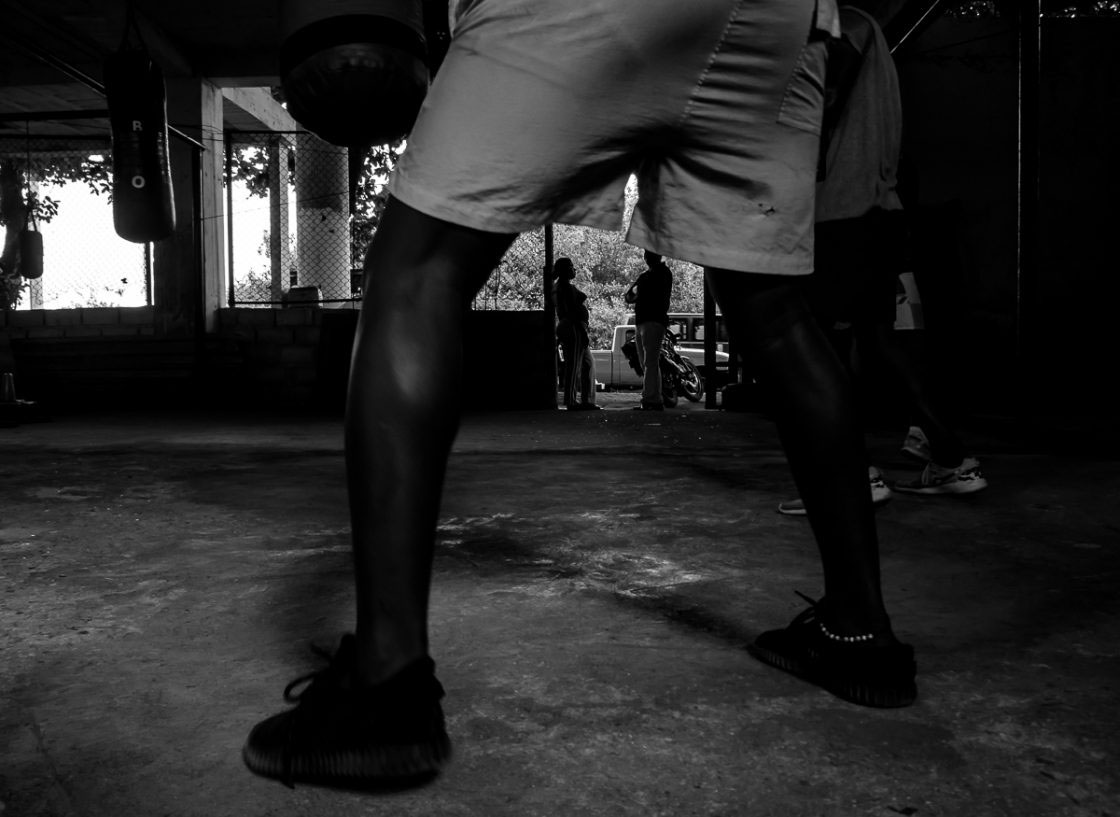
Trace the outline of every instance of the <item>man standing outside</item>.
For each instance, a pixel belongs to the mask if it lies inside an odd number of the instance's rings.
[[[637,344],[639,363],[643,369],[643,386],[641,402],[634,410],[651,411],[664,411],[662,384],[659,362],[661,345],[667,328],[672,285],[672,272],[659,254],[646,250],[644,254],[647,270],[641,274],[624,295],[625,302],[634,306],[638,340]]]

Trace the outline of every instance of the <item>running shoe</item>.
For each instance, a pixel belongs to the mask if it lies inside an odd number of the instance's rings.
[[[924,462],[929,462],[931,458],[929,442],[923,430],[917,426],[910,426],[906,436],[901,447],[901,451],[906,454]]]
[[[930,461],[918,478],[910,481],[897,481],[894,486],[895,490],[905,493],[922,494],[966,494],[983,490],[988,484],[982,473],[977,459],[967,456],[958,467],[952,468],[942,467]]]
[[[317,647],[312,649],[329,661],[328,667],[290,682],[284,692],[285,700],[297,706],[264,720],[252,729],[242,752],[244,762],[252,772],[293,786],[296,782],[350,789],[408,786],[429,780],[450,757],[451,748],[440,703],[444,691],[434,674],[434,664],[428,656],[417,660],[388,680],[369,688],[353,687],[354,637],[347,633],[333,657]]]
[[[818,686],[844,700],[866,707],[891,708],[910,706],[917,698],[916,666],[912,647],[898,641],[891,632],[848,636],[837,635],[825,624],[824,601],[815,601],[799,593],[811,605],[786,628],[764,632],[746,649],[757,659]]]

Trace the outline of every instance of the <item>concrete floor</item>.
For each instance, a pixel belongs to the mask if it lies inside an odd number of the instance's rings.
[[[251,725],[282,707],[283,684],[316,666],[308,642],[332,644],[350,624],[351,589],[340,420],[306,417],[87,415],[0,429],[0,812],[5,817],[464,815],[723,815],[1119,815],[1120,465],[1115,457],[1069,454],[1039,436],[1026,443],[995,433],[969,435],[993,487],[969,498],[898,496],[879,512],[886,594],[897,632],[917,647],[920,701],[908,710],[872,711],[851,705],[754,661],[743,648],[760,630],[785,624],[803,606],[793,591],[820,592],[818,566],[806,522],[776,514],[777,502],[794,494],[771,424],[755,414],[706,411],[697,405],[659,416],[629,412],[634,395],[603,395],[606,411],[501,413],[468,417],[450,465],[434,582],[432,639],[457,757],[436,781],[419,790],[377,795],[285,787],[249,774],[238,754]],[[870,435],[873,460],[894,477],[918,470],[898,454],[899,433]]]

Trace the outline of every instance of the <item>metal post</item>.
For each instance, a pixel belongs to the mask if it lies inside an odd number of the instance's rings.
[[[1033,381],[1028,375],[1035,349],[1035,310],[1037,303],[1039,203],[1039,156],[1041,37],[1041,0],[1024,0],[1018,5],[1019,97],[1019,145],[1017,266],[1015,328],[1017,391],[1020,398],[1016,402],[1022,410],[1033,403],[1027,384]]]
[[[716,346],[718,342],[718,330],[715,300],[709,287],[706,273],[703,280],[704,341],[704,366],[706,375],[705,390],[705,409],[717,409],[716,390]]]
[[[551,289],[552,279],[552,271],[554,260],[554,228],[552,224],[544,226],[544,251],[545,255],[543,273],[544,302],[546,311],[554,321],[555,319],[555,306],[553,302]]]
[[[203,225],[203,200],[204,178],[202,163],[204,148],[190,145],[192,189],[192,203],[191,224],[195,262],[194,325],[193,329],[195,352],[194,360],[192,364],[192,377],[198,377],[200,364],[206,354],[206,320],[207,306],[205,302],[205,252],[206,248]]]
[[[908,41],[916,37],[942,14],[947,6],[942,0],[915,0],[912,2],[904,3],[884,26],[884,31],[891,53],[895,53]]]
[[[153,273],[152,243],[147,241],[143,246],[144,250],[144,269],[145,283],[146,305],[151,306],[153,302],[152,275]]]
[[[559,373],[557,367],[557,360],[555,334],[556,321],[555,306],[552,295],[552,284],[554,256],[554,228],[552,224],[547,224],[544,229],[544,265],[542,273],[544,310],[545,314],[545,325],[547,332],[546,341],[549,345],[549,358],[552,362],[552,381],[554,385],[553,394],[557,394],[555,387],[559,380]],[[554,396],[554,409],[556,404]]]
[[[228,306],[232,308],[236,307],[235,287],[234,242],[233,177],[232,168],[234,151],[236,147],[234,136],[227,131],[224,138],[225,148],[226,219],[227,235],[228,275]]]

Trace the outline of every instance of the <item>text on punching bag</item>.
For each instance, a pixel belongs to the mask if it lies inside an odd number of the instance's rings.
[[[145,187],[146,183],[144,176],[138,174],[133,176],[131,179],[132,188],[139,189]],[[143,132],[144,129],[142,121],[133,119],[132,122],[132,130],[135,132]]]

